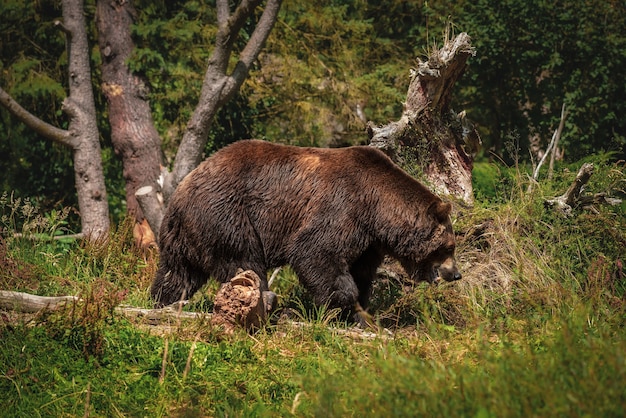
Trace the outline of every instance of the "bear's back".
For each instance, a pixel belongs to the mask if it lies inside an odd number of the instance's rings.
[[[324,148],[302,147],[278,144],[260,140],[241,140],[221,149],[203,163],[196,171],[208,171],[214,174],[225,173],[236,173],[240,175],[255,174],[260,171],[268,170],[272,167],[281,168],[288,174],[293,171],[298,171],[298,175],[309,173],[319,176],[330,175],[344,176],[350,174],[361,176],[370,173],[377,175],[391,174],[397,176],[399,172],[404,173],[381,151],[376,148],[368,146],[356,146],[344,148]]]
[[[183,194],[188,198],[195,195],[199,199],[207,199],[209,193],[245,200],[242,204],[249,205],[261,204],[272,209],[280,210],[280,206],[288,199],[293,202],[285,206],[291,211],[303,210],[315,200],[339,200],[370,193],[383,193],[394,196],[398,202],[413,202],[418,206],[438,198],[428,189],[397,166],[381,151],[371,146],[356,146],[336,149],[300,147],[278,144],[260,140],[242,140],[224,147],[206,160],[183,181],[178,189],[186,189]]]

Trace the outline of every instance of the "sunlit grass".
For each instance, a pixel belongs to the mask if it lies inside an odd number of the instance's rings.
[[[395,338],[353,339],[334,331],[346,327],[333,310],[315,307],[290,268],[283,268],[273,283],[282,307],[289,308],[291,319],[305,325],[270,324],[251,336],[242,331],[228,337],[200,321],[164,332],[146,331],[113,312],[121,304],[150,307],[148,289],[156,268],[157,254],[137,250],[132,244],[131,228],[125,223],[112,232],[109,241],[94,245],[17,237],[4,231],[0,251],[0,288],[48,295],[77,294],[83,301],[58,312],[18,318],[0,311],[0,391],[3,401],[0,416],[379,416],[452,416],[491,417],[562,416],[625,416],[626,372],[625,294],[626,276],[623,265],[626,256],[624,208],[600,208],[594,213],[578,210],[574,218],[561,218],[543,207],[542,199],[556,194],[572,178],[565,173],[552,189],[541,186],[528,195],[524,176],[511,175],[515,191],[489,193],[493,200],[470,211],[458,213],[454,223],[458,236],[457,258],[464,275],[463,281],[436,287],[410,284],[401,276],[389,271],[376,286],[371,308],[381,324],[392,330]],[[210,312],[216,283],[199,292],[186,309]],[[615,167],[600,168],[601,182],[619,184]]]

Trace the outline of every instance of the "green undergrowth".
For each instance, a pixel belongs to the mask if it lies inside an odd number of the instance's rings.
[[[19,316],[10,310],[0,311],[0,416],[164,416],[185,417],[216,416],[448,416],[487,417],[563,416],[624,416],[626,412],[626,333],[624,329],[626,314],[626,218],[624,205],[575,208],[571,217],[563,217],[544,205],[545,200],[563,193],[575,177],[577,166],[557,167],[552,182],[531,183],[522,169],[495,167],[479,170],[476,194],[483,197],[472,210],[460,210],[454,215],[458,263],[465,277],[460,282],[438,286],[410,283],[392,261],[387,262],[375,287],[370,308],[381,325],[393,331],[393,339],[382,333],[375,339],[341,333],[346,327],[331,310],[315,308],[288,266],[279,273],[272,287],[280,296],[280,308],[300,325],[270,324],[251,336],[242,332],[227,336],[198,320],[167,332],[149,331],[115,313],[117,305],[149,306],[148,289],[156,268],[157,254],[133,248],[131,227],[125,223],[112,232],[109,241],[95,244],[12,235],[24,229],[18,208],[4,220],[0,251],[0,288],[51,296],[73,294],[83,301],[55,312]],[[599,193],[624,198],[624,164],[597,163],[596,170],[584,193]],[[196,295],[186,310],[212,310],[213,283]],[[3,213],[12,213],[6,201]]]

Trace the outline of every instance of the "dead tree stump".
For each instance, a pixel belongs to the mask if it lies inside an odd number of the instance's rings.
[[[210,322],[214,325],[220,326],[228,333],[232,333],[236,327],[242,327],[249,331],[260,328],[266,321],[270,312],[273,308],[273,304],[267,302],[264,293],[272,293],[270,292],[261,292],[261,281],[257,274],[250,270],[246,270],[238,274],[228,282],[223,285],[215,296],[213,315]]]
[[[544,201],[546,207],[554,207],[558,212],[567,217],[572,216],[574,207],[581,207],[597,213],[599,212],[594,208],[593,204],[602,204],[617,205],[621,204],[621,199],[609,197],[606,193],[598,193],[591,195],[583,195],[584,186],[587,184],[594,171],[594,166],[590,163],[584,163],[579,170],[574,181],[563,195]]]
[[[474,157],[480,146],[480,138],[474,127],[467,119],[464,112],[456,113],[451,109],[450,104],[454,85],[465,70],[467,58],[476,54],[466,33],[461,33],[453,39],[446,37],[443,48],[433,50],[426,62],[418,60],[417,68],[410,70],[410,81],[403,113],[400,120],[378,127],[368,123],[368,133],[371,145],[381,149],[402,166],[410,172],[416,170],[410,165],[416,165],[435,192],[453,197],[466,206],[472,206],[474,201],[471,175]]]

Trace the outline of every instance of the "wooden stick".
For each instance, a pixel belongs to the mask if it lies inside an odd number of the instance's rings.
[[[548,169],[548,180],[552,180],[554,163],[556,155],[558,148],[558,143],[564,127],[564,123],[568,113],[567,114],[566,108],[564,102],[562,106],[561,116],[558,128],[556,132],[556,138],[554,142],[553,148]]]

